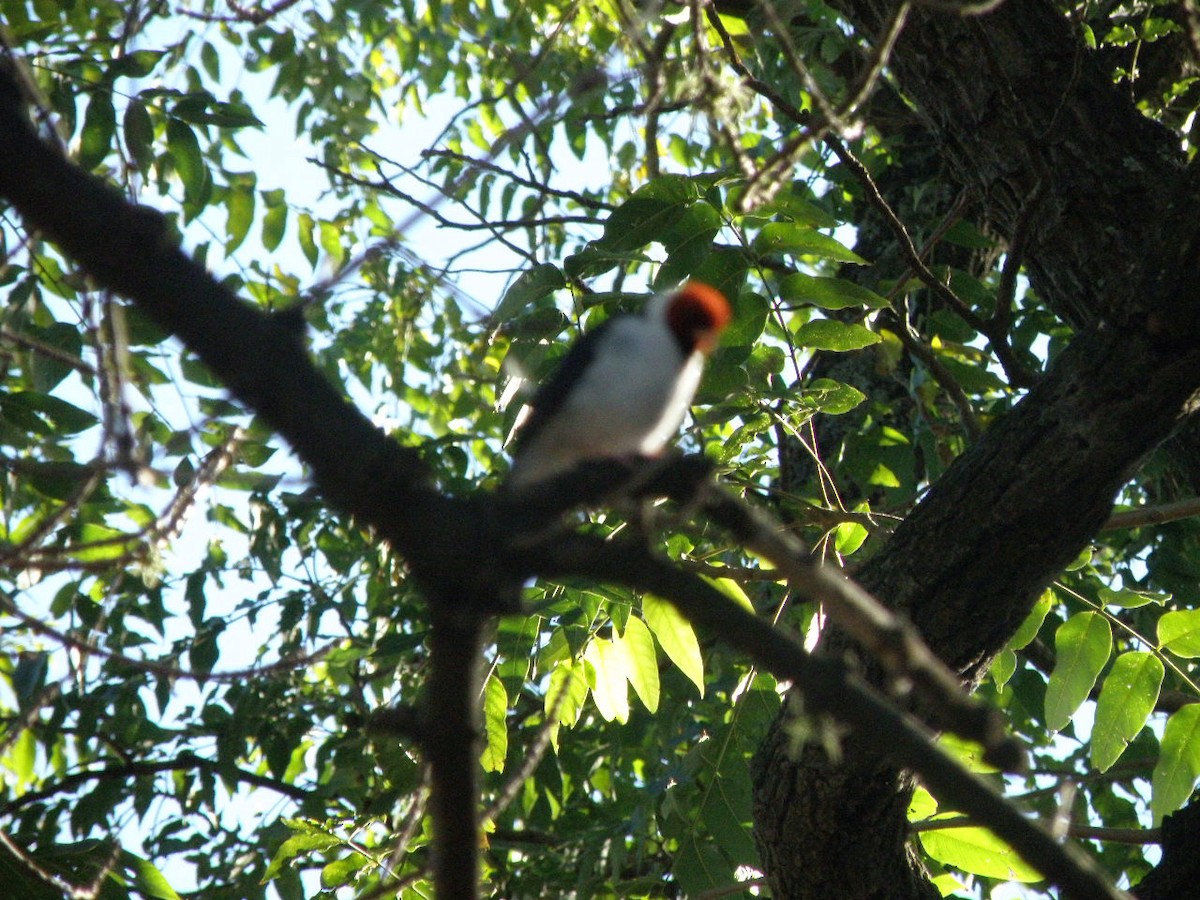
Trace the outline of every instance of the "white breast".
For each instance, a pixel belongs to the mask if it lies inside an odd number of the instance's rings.
[[[521,452],[509,480],[517,488],[566,472],[584,460],[654,455],[660,452],[679,429],[698,386],[703,366],[702,354],[695,352],[685,359],[673,335],[661,320],[633,317],[613,322],[599,351],[561,408]]]

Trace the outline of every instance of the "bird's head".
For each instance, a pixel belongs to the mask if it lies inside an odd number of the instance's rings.
[[[649,315],[661,315],[687,355],[697,350],[706,354],[712,352],[716,347],[720,334],[732,319],[732,311],[726,298],[719,290],[701,282],[689,281],[677,292],[660,296],[648,311]]]

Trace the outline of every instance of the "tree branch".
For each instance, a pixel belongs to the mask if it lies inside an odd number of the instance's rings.
[[[639,548],[576,533],[525,553],[516,563],[546,576],[585,575],[600,580],[617,583],[666,598],[693,623],[712,632],[780,678],[792,680],[807,712],[832,716],[852,729],[847,739],[873,755],[918,772],[924,784],[939,801],[977,819],[991,829],[1068,896],[1090,900],[1126,898],[1127,894],[1111,886],[1092,860],[1072,845],[1061,845],[982,780],[966,770],[932,743],[931,734],[913,723],[848,671],[843,660],[806,653],[799,639],[742,608],[712,586]]]

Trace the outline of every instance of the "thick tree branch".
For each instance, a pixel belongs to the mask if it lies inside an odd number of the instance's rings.
[[[855,744],[857,750],[919,772],[923,782],[941,803],[982,821],[1068,896],[1091,900],[1128,896],[1112,886],[1094,863],[1076,847],[1060,844],[981,779],[968,772],[932,743],[932,735],[911,721],[851,673],[843,660],[828,656],[808,654],[797,637],[740,607],[713,587],[637,546],[624,545],[584,535],[571,535],[532,550],[520,563],[547,576],[584,575],[659,595],[669,600],[693,623],[713,633],[772,672],[776,677],[793,681],[806,714],[828,715],[851,728],[842,742]]]
[[[438,895],[473,900],[479,896],[479,850],[480,840],[478,808],[479,784],[479,698],[481,685],[484,620],[476,609],[455,610],[453,598],[445,598],[430,605],[433,616],[430,634],[431,670],[422,711],[421,742],[430,764],[430,804],[437,841],[434,848],[432,863]]]

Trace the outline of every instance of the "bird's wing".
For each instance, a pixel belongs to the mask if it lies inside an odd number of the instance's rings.
[[[601,337],[617,319],[613,318],[587,333],[574,343],[569,351],[559,362],[552,376],[539,387],[527,405],[530,412],[515,437],[514,451],[519,453],[522,447],[528,444],[544,426],[562,407],[571,391],[594,358]]]

